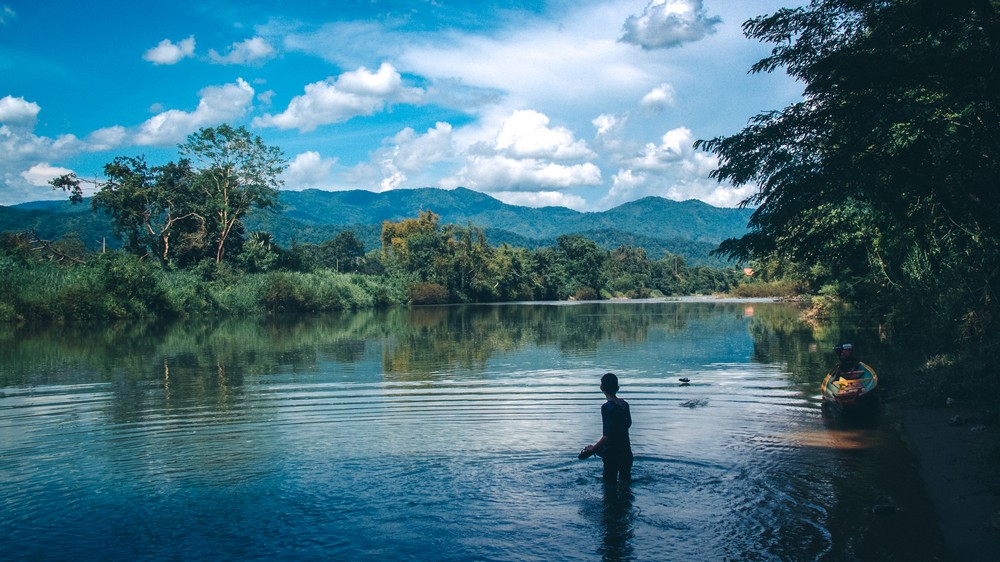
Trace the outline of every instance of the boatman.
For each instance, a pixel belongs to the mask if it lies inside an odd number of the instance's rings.
[[[846,379],[852,379],[860,377],[863,373],[863,370],[859,369],[859,362],[855,357],[853,353],[853,345],[848,343],[835,346],[834,350],[839,359],[839,363],[834,373]]]

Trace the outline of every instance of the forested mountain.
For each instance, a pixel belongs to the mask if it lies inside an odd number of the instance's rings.
[[[382,193],[363,191],[330,192],[314,190],[297,192],[285,191],[281,194],[282,214],[308,224],[325,225],[381,224],[383,220],[400,220],[413,217],[421,210],[430,210],[441,216],[442,223],[464,224],[470,222],[480,227],[507,230],[532,239],[552,238],[564,234],[611,229],[663,240],[678,239],[715,243],[745,234],[751,210],[717,208],[696,200],[678,202],[651,196],[602,212],[580,212],[561,207],[532,208],[505,204],[485,194],[463,188],[448,190],[424,188],[394,190]]]
[[[722,240],[744,235],[751,210],[714,207],[699,201],[678,202],[650,196],[603,212],[580,212],[561,207],[534,208],[509,205],[482,193],[463,188],[451,190],[423,188],[396,190],[380,193],[359,190],[334,192],[315,190],[281,192],[277,210],[253,213],[247,220],[247,231],[269,231],[277,243],[287,247],[294,243],[320,243],[345,230],[352,230],[365,244],[367,251],[380,247],[381,222],[415,218],[420,211],[429,210],[440,216],[442,224],[474,225],[484,230],[491,245],[507,244],[514,247],[535,248],[553,245],[557,237],[566,234],[580,234],[607,248],[624,245],[644,248],[653,260],[668,252],[683,256],[692,264],[724,264],[722,260],[708,255]],[[0,208],[0,231],[19,231],[34,229],[41,238],[56,239],[75,233],[87,247],[94,248],[106,239],[110,247],[115,247],[109,221],[91,213],[89,201],[76,206],[64,201],[45,201]]]

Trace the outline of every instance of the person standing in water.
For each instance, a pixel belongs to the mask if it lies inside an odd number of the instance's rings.
[[[624,482],[630,482],[633,459],[628,430],[632,424],[629,405],[625,400],[617,397],[619,386],[618,378],[613,372],[602,375],[600,388],[607,400],[601,407],[603,434],[595,444],[586,446],[581,453],[581,458],[595,454],[601,456],[604,466],[604,474],[605,484],[612,484],[620,480]]]

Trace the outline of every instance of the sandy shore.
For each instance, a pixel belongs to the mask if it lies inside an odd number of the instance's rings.
[[[908,398],[893,400],[891,388],[886,402],[892,414],[900,419],[907,442],[918,458],[919,466],[929,497],[935,507],[945,541],[957,561],[1000,561],[1000,425],[998,415],[990,406],[941,398],[938,404],[919,404]]]

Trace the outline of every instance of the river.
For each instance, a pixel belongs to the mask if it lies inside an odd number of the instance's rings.
[[[880,370],[883,354],[874,331],[844,315],[819,328],[802,323],[794,303],[630,301],[427,307],[296,317],[194,321],[173,325],[0,327],[0,560],[318,559],[359,560],[900,560],[946,558],[933,513],[897,424],[885,413],[862,422],[823,418],[817,384],[833,362],[832,345],[853,340],[865,360]],[[634,483],[621,490],[602,486],[600,459],[577,460],[578,450],[601,436],[599,376],[616,372],[633,415]]]

